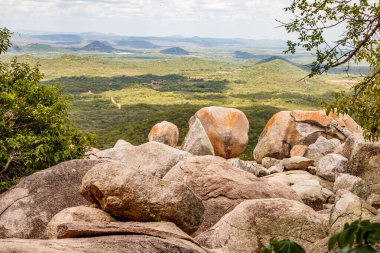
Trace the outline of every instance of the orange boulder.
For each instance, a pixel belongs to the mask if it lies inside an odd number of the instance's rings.
[[[150,141],[154,141],[163,143],[172,147],[176,147],[178,142],[179,135],[179,131],[176,125],[170,122],[164,121],[153,126],[148,136],[148,140]]]

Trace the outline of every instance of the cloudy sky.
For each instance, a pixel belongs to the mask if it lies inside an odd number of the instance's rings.
[[[0,0],[0,27],[5,26],[15,31],[26,30],[60,32],[93,32],[112,33],[141,36],[147,35],[156,36],[167,36],[174,35],[212,37],[234,37],[264,39],[285,38],[285,31],[281,28],[274,28],[279,25],[275,20],[285,18],[283,8],[289,4],[292,0]]]

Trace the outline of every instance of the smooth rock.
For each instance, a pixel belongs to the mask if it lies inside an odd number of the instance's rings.
[[[262,178],[268,181],[279,184],[284,184],[291,187],[299,196],[305,204],[309,206],[318,211],[323,209],[323,204],[326,204],[333,194],[332,189],[332,184],[329,182],[316,176],[310,174],[307,172],[298,170],[296,171],[290,171],[279,173],[264,177]]]
[[[56,214],[47,225],[47,238],[54,239],[58,238],[58,226],[64,223],[81,222],[88,222],[92,223],[103,222],[115,222],[116,220],[109,214],[105,212],[100,209],[95,208],[86,206],[80,206],[74,207],[67,208]]]
[[[99,152],[97,156],[107,158],[127,164],[131,167],[144,173],[144,174],[151,175],[161,178],[175,165],[182,159],[185,157],[193,156],[190,153],[183,151],[177,149],[164,144],[152,141],[138,146],[128,146],[128,145]]]
[[[181,149],[195,155],[201,156],[202,155],[215,155],[214,149],[212,144],[208,137],[206,132],[202,124],[198,118],[196,118],[193,124],[190,126],[189,131],[186,136],[182,144],[182,145]]]
[[[109,162],[95,167],[88,171],[83,178],[80,193],[90,202],[98,205],[105,211],[110,213],[115,217],[132,221],[168,221],[174,223],[187,233],[192,233],[197,229],[202,220],[204,209],[202,202],[189,188],[182,183],[166,181],[156,177],[143,174],[135,169],[132,165],[113,162]]]
[[[307,170],[310,165],[311,167],[314,163],[314,160],[299,156],[294,156],[294,157],[282,159],[284,160],[282,162],[286,170]]]
[[[196,112],[195,115],[190,118],[189,123],[189,130],[198,118],[206,132],[208,137],[212,144],[214,149],[215,155],[227,158],[232,158],[237,157],[244,152],[248,144],[248,140],[249,122],[244,113],[237,109],[211,106],[213,107],[205,107]]]
[[[158,142],[175,148],[177,145],[179,136],[179,132],[178,127],[174,124],[170,122],[164,121],[161,122],[156,124],[152,127],[148,136],[148,140]]]
[[[312,159],[316,162],[324,156],[330,153],[333,153],[335,150],[341,143],[339,140],[334,138],[329,140],[322,136],[320,136],[315,143],[312,144],[308,146],[307,151],[305,155],[305,157]]]
[[[328,154],[320,159],[317,164],[317,169],[316,171],[317,175],[323,178],[332,182],[334,182],[336,177],[338,173],[346,173],[347,171],[347,162],[348,162],[347,158],[337,154]]]
[[[76,206],[89,204],[79,193],[82,178],[86,172],[96,165],[104,163],[104,161],[94,160],[72,160],[35,173],[22,179],[19,184],[13,187],[8,191],[0,195],[0,238],[29,238],[42,239],[46,238],[46,226],[53,216],[65,208]]]
[[[198,234],[214,225],[224,215],[230,211],[241,202],[248,199],[275,198],[283,198],[301,201],[297,194],[287,186],[265,181],[243,170],[236,168],[231,165],[223,158],[211,156],[196,157],[186,158],[171,169],[164,178],[164,180],[183,182],[198,196],[202,199],[205,207],[204,221],[195,234]]]
[[[369,188],[365,181],[358,177],[351,175],[343,173],[340,173],[336,178],[334,184],[334,192],[338,192],[340,190],[346,190],[351,192],[363,199],[367,198],[369,194]]]
[[[121,139],[120,139],[115,143],[114,148],[118,148],[124,146],[133,146],[133,145],[126,141]]]
[[[263,246],[268,244],[269,240],[274,237],[281,239],[284,238],[292,240],[298,243],[305,248],[307,252],[313,246],[313,242],[325,238],[327,234],[321,218],[313,209],[299,202],[285,199],[259,199],[244,201],[227,214],[216,224],[211,228],[195,238],[203,247],[214,249],[219,249],[223,252],[238,253],[259,252]]]

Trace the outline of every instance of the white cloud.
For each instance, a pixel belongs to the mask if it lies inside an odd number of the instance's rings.
[[[190,36],[194,35],[205,36],[230,37],[265,37],[270,38],[278,37],[278,30],[274,29],[277,24],[274,19],[283,17],[283,8],[291,1],[289,0],[167,0],[0,0],[0,26],[7,26],[14,29],[45,30],[75,32],[86,31],[109,32],[142,35],[171,35],[176,34]]]

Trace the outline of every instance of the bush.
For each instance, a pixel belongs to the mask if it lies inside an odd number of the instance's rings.
[[[32,68],[28,64],[20,63],[15,58],[10,64],[0,63],[0,192],[4,191],[17,182],[19,178],[49,167],[64,161],[82,157],[89,146],[94,141],[94,136],[90,134],[84,134],[69,122],[67,112],[69,105],[68,100],[61,95],[61,89],[57,86],[46,86],[39,83],[43,76],[37,67]],[[6,51],[9,47],[9,31],[5,29],[0,29],[0,53]]]

